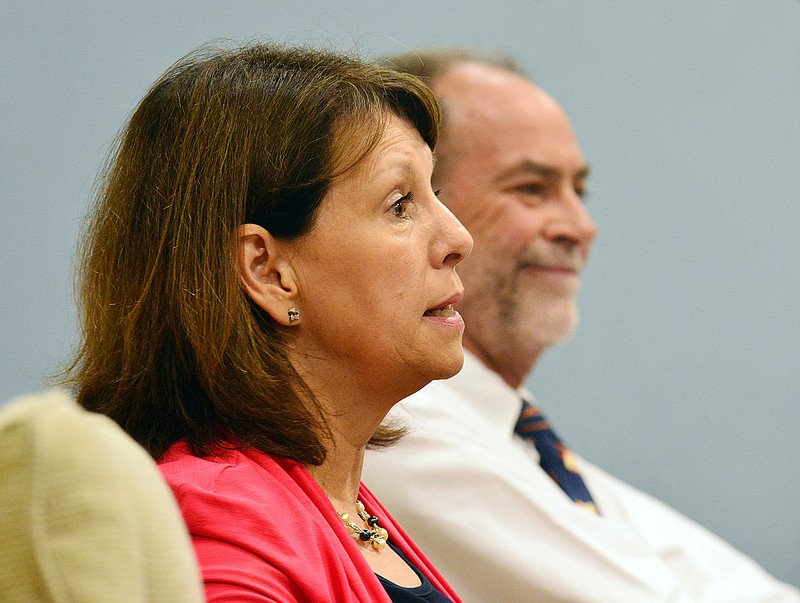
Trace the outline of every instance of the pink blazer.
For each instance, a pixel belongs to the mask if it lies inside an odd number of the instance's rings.
[[[390,599],[323,491],[302,464],[288,459],[271,456],[251,448],[221,451],[217,457],[201,458],[192,455],[184,441],[172,446],[158,466],[171,487],[190,531],[204,581],[208,601],[271,602],[390,603]],[[457,603],[462,601],[406,533],[368,489],[361,483],[359,495],[368,512],[379,517],[383,526],[389,531],[391,542],[440,590]]]

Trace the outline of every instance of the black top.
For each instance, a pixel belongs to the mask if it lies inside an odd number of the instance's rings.
[[[409,565],[421,581],[421,585],[416,587],[402,587],[392,582],[377,574],[376,575],[392,601],[396,603],[453,603],[452,600],[436,589],[423,573],[413,564],[394,546],[390,543],[387,544]]]

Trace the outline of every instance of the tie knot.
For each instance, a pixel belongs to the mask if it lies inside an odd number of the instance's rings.
[[[515,426],[515,431],[520,434],[528,434],[536,431],[540,431],[550,429],[549,423],[537,407],[523,400],[520,414],[517,422]]]

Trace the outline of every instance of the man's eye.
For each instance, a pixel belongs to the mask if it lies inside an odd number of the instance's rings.
[[[523,194],[530,195],[537,195],[541,194],[544,190],[544,185],[539,183],[528,183],[517,186],[515,190]]]

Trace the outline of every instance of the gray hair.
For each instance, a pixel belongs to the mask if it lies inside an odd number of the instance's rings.
[[[381,62],[387,67],[413,75],[421,79],[429,86],[440,76],[459,63],[478,63],[493,67],[519,75],[523,77],[527,77],[525,70],[512,55],[495,49],[472,49],[465,47],[453,46],[451,47],[431,47],[412,50],[383,58]]]

